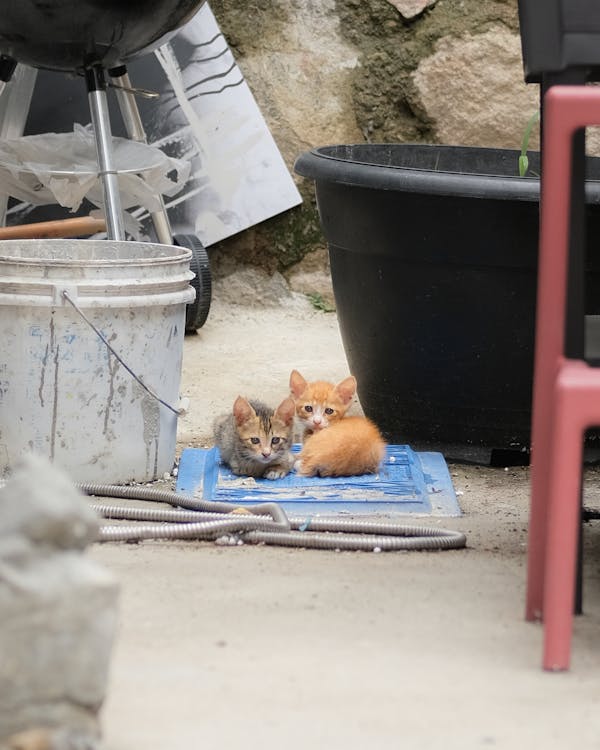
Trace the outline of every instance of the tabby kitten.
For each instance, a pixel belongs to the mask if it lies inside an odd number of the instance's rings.
[[[248,400],[239,395],[234,403],[232,412],[221,416],[215,420],[213,427],[214,438],[222,459],[235,475],[272,479],[278,479],[288,474],[293,466],[294,458],[289,449],[292,442],[295,407],[293,400],[288,397],[274,410],[258,400]]]
[[[351,476],[377,472],[385,456],[386,444],[375,424],[364,416],[344,416],[356,392],[356,380],[352,375],[336,385],[323,381],[308,382],[295,369],[290,375],[290,388],[296,404],[296,416],[305,426],[303,447],[294,466],[297,473],[306,476]]]

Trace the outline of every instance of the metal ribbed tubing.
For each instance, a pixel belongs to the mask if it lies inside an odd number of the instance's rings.
[[[81,483],[76,485],[80,491],[87,495],[102,497],[143,500],[158,502],[164,502],[184,508],[199,510],[207,510],[212,506],[211,501],[199,500],[190,496],[173,492],[169,490],[162,490],[154,488],[124,485],[116,485],[92,483]]]
[[[169,523],[140,525],[136,526],[105,526],[100,528],[98,541],[131,541],[147,539],[213,539],[221,535],[239,533],[248,529],[270,527],[274,525],[271,519],[249,516],[231,516],[218,520],[194,523],[174,524]],[[287,532],[272,532],[283,534]]]
[[[337,532],[386,535],[408,537],[442,537],[446,536],[453,537],[457,535],[465,537],[461,532],[438,528],[401,524],[388,521],[376,521],[355,519],[309,518],[290,517],[290,524],[293,529],[300,529],[312,532]]]
[[[78,483],[77,488],[83,493],[90,496],[142,500],[167,503],[180,508],[213,513],[231,513],[234,506],[230,503],[203,500],[171,491],[145,487],[87,483]],[[266,502],[247,507],[249,515],[269,515],[277,527],[283,529],[289,529],[290,525],[287,516],[281,507],[273,502]]]
[[[259,530],[244,534],[244,541],[274,545],[346,551],[388,551],[434,549],[452,549],[461,548],[466,545],[466,537],[463,533],[440,530],[444,534],[431,533],[421,537],[416,531],[408,536],[386,536],[367,534],[352,534],[341,532],[329,533],[292,531],[281,534],[276,532]]]
[[[296,530],[302,529],[301,533],[312,532],[339,532],[359,534],[379,535],[408,538],[417,537],[448,538],[452,544],[463,542],[457,546],[463,546],[467,538],[460,532],[437,528],[399,524],[387,521],[357,520],[358,519],[309,518],[301,516],[289,516],[290,528]],[[129,507],[99,504],[90,506],[102,517],[106,518],[137,521],[167,522],[180,524],[212,521],[223,520],[223,513],[210,513],[187,510]],[[269,522],[272,517],[265,515],[254,515],[254,519]],[[248,516],[236,515],[237,520]],[[231,515],[232,506],[228,506],[228,511]]]
[[[272,503],[268,503],[245,507],[247,514],[232,514],[235,506],[229,503],[215,503],[211,501],[198,501],[172,492],[145,488],[117,486],[119,496],[127,499],[148,500],[178,504],[182,498],[212,511],[129,507],[93,503],[92,508],[101,516],[106,518],[152,522],[143,524],[106,526],[101,527],[97,541],[140,541],[146,539],[179,539],[214,540],[220,536],[231,535],[246,542],[315,549],[355,551],[381,551],[458,549],[466,546],[466,536],[461,532],[444,529],[367,520],[318,518],[293,516],[288,520],[280,507]],[[113,496],[110,485],[81,485],[88,494]],[[266,507],[272,514],[260,514]]]
[[[218,520],[223,518],[223,513],[207,513],[191,510],[183,510],[160,508],[126,507],[118,505],[92,504],[91,508],[104,518],[137,521],[181,523],[193,523],[191,522]],[[270,519],[268,515],[261,518]]]

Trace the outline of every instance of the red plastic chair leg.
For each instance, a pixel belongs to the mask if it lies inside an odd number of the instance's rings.
[[[528,532],[526,613],[526,619],[530,621],[540,621],[543,615],[543,598],[547,527],[547,501],[549,486],[549,462],[552,409],[552,391],[543,394],[541,384],[538,383],[534,400],[532,434],[532,448],[530,478],[530,510]],[[546,384],[547,391],[550,384]]]
[[[548,512],[544,583],[544,644],[543,667],[549,670],[564,670],[569,668],[571,643],[579,530],[584,437],[587,427],[600,423],[600,369],[588,366],[585,362],[564,360],[557,377],[554,405],[555,416],[550,436]]]
[[[543,578],[544,638],[543,667],[548,670],[564,670],[569,668],[575,591],[575,572],[577,564],[578,529],[580,521],[580,492],[584,430],[579,414],[571,411],[572,405],[580,394],[558,389],[555,411],[556,415],[549,446],[549,483],[548,500],[547,537],[545,553],[545,573]]]

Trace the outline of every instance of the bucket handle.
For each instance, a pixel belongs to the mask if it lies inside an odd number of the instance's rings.
[[[92,329],[112,354],[126,370],[146,392],[161,404],[178,416],[183,416],[186,412],[186,405],[179,408],[174,407],[162,399],[148,386],[143,381],[124,361],[111,345],[105,337],[96,327],[83,312],[71,297],[66,289],[62,289],[61,295],[76,311],[81,317]]]

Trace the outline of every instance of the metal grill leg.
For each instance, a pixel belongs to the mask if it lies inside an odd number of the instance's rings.
[[[103,68],[97,67],[86,69],[86,80],[88,91],[88,97],[95,137],[98,158],[99,172],[102,181],[104,197],[104,206],[106,218],[108,238],[114,240],[125,240],[125,235],[123,221],[122,207],[120,198],[117,172],[113,163],[112,140],[104,74]]]
[[[125,65],[108,71],[110,76],[115,84],[117,99],[125,127],[130,139],[147,145],[147,137],[143,125],[130,79]],[[159,195],[157,197],[161,204],[161,210],[150,214],[154,225],[158,241],[164,244],[173,244],[172,231],[163,198]]]

